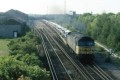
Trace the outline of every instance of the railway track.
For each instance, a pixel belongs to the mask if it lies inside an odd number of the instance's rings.
[[[78,66],[76,63],[73,62],[73,60],[67,54],[64,50],[57,42],[56,40],[53,39],[53,41],[55,41],[56,44],[58,45],[64,54],[66,56],[65,59],[67,58],[71,62],[71,64],[73,64],[74,66],[73,68],[75,67],[77,71],[76,72],[78,72],[77,74],[79,74],[78,76],[83,75],[84,76],[84,78],[81,78],[81,80],[91,80],[87,77],[87,75],[84,74],[84,72]],[[79,79],[75,79],[75,80],[79,80]],[[64,60],[67,61],[67,60]],[[73,74],[74,74],[74,71]],[[63,55],[61,54],[61,55]],[[86,78],[84,79],[84,78]],[[49,32],[49,31],[48,31]]]
[[[54,46],[54,51],[56,51],[56,56],[57,54],[60,58],[58,59],[61,59],[62,62],[65,66],[68,74],[69,73],[71,77],[72,78],[68,80],[90,80],[86,78],[88,77],[86,77],[87,75],[86,76],[82,75],[84,74],[80,72],[83,72],[78,69],[79,71],[79,73],[76,69],[67,58],[63,55],[62,54],[62,50],[58,49],[55,48],[59,48],[56,44],[52,44],[56,42],[51,42],[55,40],[49,39],[47,39],[51,41],[48,42],[52,43],[50,44]],[[48,37],[46,33],[48,32],[44,33],[46,36],[46,38],[50,38],[52,37]],[[44,30],[44,32],[45,32],[45,31]],[[57,53],[57,51],[58,51],[58,52]],[[81,73],[81,74],[80,75],[80,73]],[[61,80],[61,79],[60,78],[60,80]],[[64,78],[64,80],[65,80],[65,79]]]
[[[51,39],[48,40],[51,40],[51,43],[56,43],[56,44],[52,44],[54,46],[54,48],[59,48],[57,50],[61,50],[57,53],[62,62],[65,66],[70,75],[71,75],[71,78],[72,80],[79,80],[80,78],[81,80],[90,80],[87,78],[87,75],[84,74],[84,73],[82,73],[82,70],[80,71],[80,69],[76,69],[76,67],[74,66],[75,64],[72,63],[72,64],[70,60],[66,58],[66,56],[63,55],[63,50],[62,49],[60,49],[60,47],[59,44],[57,44],[57,42],[53,38],[50,37],[48,37],[51,38]],[[52,42],[53,40],[54,42]],[[50,35],[49,35],[50,36]],[[57,44],[57,45],[56,44]]]
[[[85,71],[88,76],[89,74],[90,79],[93,80],[113,80],[110,76],[101,69],[97,64],[93,63],[91,67],[91,65],[84,66],[80,63],[81,66],[79,67],[83,66],[82,67],[84,71],[84,73]],[[57,40],[60,42],[62,41],[58,38]],[[49,25],[48,26],[52,29]],[[53,30],[54,32],[56,31],[54,30]],[[61,44],[64,42],[60,43]],[[55,35],[54,33],[53,35]],[[63,45],[62,44],[62,46],[63,46]],[[65,46],[65,45],[64,44],[64,46]]]
[[[51,44],[48,40],[46,35],[43,34],[39,31],[37,31],[40,35],[43,41],[44,42],[42,42],[45,53],[45,54],[47,58],[51,73],[53,80],[62,80],[60,79],[67,80],[72,80],[70,75],[68,73],[65,67],[61,61],[56,54],[56,52],[53,48]]]
[[[52,61],[48,52],[47,48],[45,44],[45,42],[42,35],[41,36],[43,42],[42,43],[45,54],[48,62],[48,66],[49,65],[52,77],[53,80],[58,80],[58,79],[55,69],[54,69]]]
[[[64,45],[62,40],[58,34],[56,34],[55,29],[54,31],[51,27],[50,29],[51,26],[49,26],[44,23],[39,23],[43,25],[40,25],[45,27],[41,29],[44,31],[41,31],[37,29],[36,30],[37,33],[41,35],[42,38],[44,43],[43,42],[44,50],[47,57],[48,55],[48,58],[47,58],[49,66],[52,66],[50,67],[51,73],[52,77],[53,75],[53,80],[62,80],[60,79],[67,80],[113,80],[110,76],[103,71],[99,66],[95,64],[91,66],[92,65],[88,65],[86,66],[82,64],[77,60],[76,61],[75,56],[73,59],[73,56],[66,46]],[[52,52],[53,50],[55,55],[57,55],[58,54],[59,59],[61,60],[61,64],[65,65],[64,66],[64,68],[60,67],[60,65],[59,65],[55,65],[56,63],[58,64],[59,61],[60,60],[57,60],[55,56],[53,56],[53,52]],[[51,44],[52,48],[51,50],[50,46]],[[62,78],[57,76],[63,76]],[[50,44],[48,48],[48,43]],[[67,76],[69,78],[64,78]],[[37,26],[39,26],[38,23]],[[57,66],[57,70],[56,68]],[[66,68],[66,72],[65,70]],[[68,62],[69,61],[71,62]]]
[[[114,80],[104,71],[94,62],[93,62],[91,67],[92,67],[95,72],[96,70],[96,73],[100,73],[97,75],[101,75],[101,79],[106,80]]]

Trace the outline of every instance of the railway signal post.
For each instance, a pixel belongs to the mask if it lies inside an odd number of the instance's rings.
[[[111,56],[113,53],[113,49],[109,49],[108,57],[106,58],[105,62],[111,62],[112,60],[111,61]]]

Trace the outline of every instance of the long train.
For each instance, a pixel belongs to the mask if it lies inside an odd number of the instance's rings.
[[[49,21],[43,20],[50,25],[51,25],[58,31],[55,31],[59,34],[66,45],[69,46],[70,49],[76,54],[77,54],[77,55],[81,61],[86,62],[92,62],[94,59],[94,48],[95,44],[94,39],[90,38],[92,37],[86,36],[77,32],[72,32],[55,23]]]

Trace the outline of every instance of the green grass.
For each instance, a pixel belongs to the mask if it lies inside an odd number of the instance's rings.
[[[4,56],[9,54],[9,49],[7,45],[11,40],[12,39],[0,39],[0,56]]]

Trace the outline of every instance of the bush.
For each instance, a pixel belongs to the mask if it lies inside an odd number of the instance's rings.
[[[42,67],[42,63],[39,59],[37,52],[37,50],[36,45],[41,43],[41,41],[39,37],[35,36],[30,32],[28,32],[25,36],[12,41],[8,44],[8,46],[10,50],[10,56],[3,58],[0,60],[0,75],[1,79],[6,80],[18,80],[16,79],[21,80],[46,80],[50,79],[49,76],[50,78],[49,72],[48,72],[44,69],[40,67]]]
[[[13,55],[17,54],[23,52],[21,53],[26,53],[30,54],[33,53],[37,53],[36,45],[41,43],[40,37],[39,39],[36,35],[35,37],[31,32],[28,32],[24,37],[16,39],[16,40],[11,41],[8,45],[8,46],[10,50],[10,54]]]
[[[16,59],[24,62],[28,65],[34,65],[32,66],[38,65],[42,67],[42,62],[39,60],[38,55],[37,57],[34,53],[30,55],[28,54],[22,55],[24,54],[17,54],[15,57]]]
[[[49,72],[48,72],[44,69],[43,69],[36,65],[36,66],[31,65],[27,65],[25,62],[17,60],[18,59],[14,58],[14,56],[8,56],[0,58],[0,76],[2,80],[16,80],[21,76],[23,75],[24,76],[28,77],[33,80],[40,80],[40,79],[44,80],[48,80],[49,78]]]

